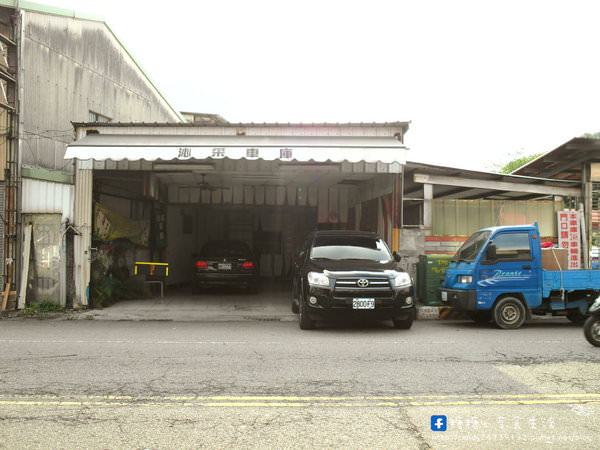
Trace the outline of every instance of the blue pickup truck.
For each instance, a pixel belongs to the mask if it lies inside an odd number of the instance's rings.
[[[600,270],[546,270],[542,268],[542,254],[538,224],[530,225],[494,227],[483,229],[473,234],[459,249],[447,269],[441,288],[438,292],[441,302],[467,312],[472,319],[478,322],[494,322],[502,329],[517,329],[533,314],[564,316],[577,323],[583,323],[589,306],[600,293]]]

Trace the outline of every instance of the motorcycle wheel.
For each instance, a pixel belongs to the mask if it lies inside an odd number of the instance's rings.
[[[597,316],[592,316],[587,319],[584,325],[584,334],[589,343],[595,346],[600,347],[600,316],[596,315]]]

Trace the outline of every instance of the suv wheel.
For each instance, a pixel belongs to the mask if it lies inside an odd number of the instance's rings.
[[[292,299],[291,305],[291,309],[294,314],[298,314],[299,312],[299,308],[298,303],[296,299]]]
[[[410,329],[413,323],[414,319],[413,315],[411,315],[407,318],[399,319],[393,319],[393,324],[396,329]]]
[[[315,329],[316,325],[315,321],[310,318],[306,312],[306,307],[302,299],[299,306],[299,325],[300,329],[306,330]]]
[[[294,314],[298,314],[299,312],[299,298],[298,298],[300,293],[296,291],[298,290],[299,291],[300,290],[296,288],[296,284],[297,283],[293,282],[292,289],[291,310]]]

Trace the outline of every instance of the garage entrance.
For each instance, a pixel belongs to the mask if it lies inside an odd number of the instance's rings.
[[[264,281],[287,280],[291,274],[291,259],[304,238],[310,231],[318,228],[317,217],[317,209],[313,207],[263,206],[191,206],[174,204],[168,206],[167,223],[167,252],[171,268],[170,284],[181,285],[191,285],[194,269],[194,258],[205,244],[215,241],[240,241],[246,243],[252,250],[257,263],[260,276]]]
[[[69,146],[66,157],[77,159],[75,224],[80,233],[75,238],[75,279],[77,295],[82,306],[90,303],[89,278],[94,286],[95,261],[107,257],[107,251],[118,251],[123,273],[137,261],[169,263],[166,292],[188,296],[195,270],[194,260],[204,243],[217,240],[240,240],[251,247],[258,263],[262,296],[288,305],[292,258],[308,233],[316,229],[370,229],[390,238],[394,221],[390,219],[394,190],[403,167],[405,149],[401,140],[407,124],[339,125],[268,125],[202,126],[186,127],[177,125],[105,124],[77,124],[78,140]]]

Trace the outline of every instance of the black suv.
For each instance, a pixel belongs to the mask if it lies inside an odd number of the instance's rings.
[[[408,273],[397,269],[398,255],[392,254],[383,240],[377,233],[353,231],[317,231],[310,234],[294,261],[294,269],[292,295],[292,312],[300,314],[299,324],[301,329],[314,329],[317,319],[358,318],[392,319],[396,328],[407,329],[411,327],[415,316],[412,281]]]

